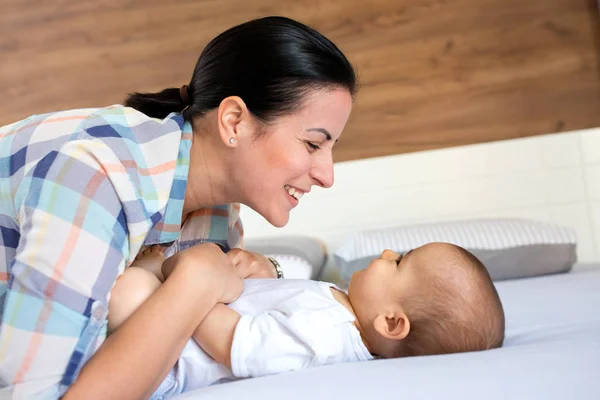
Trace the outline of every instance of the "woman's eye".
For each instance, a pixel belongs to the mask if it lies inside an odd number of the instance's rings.
[[[311,150],[315,151],[320,149],[320,146],[317,145],[311,142],[307,141],[306,142],[306,143]]]

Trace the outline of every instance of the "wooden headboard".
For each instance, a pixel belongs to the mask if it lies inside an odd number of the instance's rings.
[[[177,87],[189,81],[194,64],[203,46],[214,36],[230,26],[259,16],[280,14],[298,19],[318,29],[336,42],[357,67],[362,85],[353,114],[335,156],[337,161],[356,159],[591,127],[600,125],[599,22],[595,0],[309,0],[299,1],[259,0],[179,1],[145,0],[81,2],[11,0],[3,3],[0,15],[0,86],[1,100],[0,126],[33,114],[67,108],[94,107],[123,102],[126,92],[159,90],[166,87]]]

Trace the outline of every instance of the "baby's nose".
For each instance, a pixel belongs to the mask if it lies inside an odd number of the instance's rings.
[[[387,250],[384,250],[381,256],[381,259],[388,260],[397,260],[400,256],[399,254],[389,249],[385,249]]]

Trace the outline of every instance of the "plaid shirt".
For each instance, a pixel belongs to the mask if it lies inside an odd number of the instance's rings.
[[[31,398],[59,398],[77,378],[80,369],[105,340],[108,297],[115,280],[133,260],[143,246],[170,243],[170,253],[204,241],[216,242],[226,249],[241,245],[242,228],[238,218],[239,206],[232,204],[196,211],[181,226],[182,208],[187,179],[192,132],[191,125],[175,112],[162,121],[150,118],[135,110],[116,105],[107,108],[74,110],[35,116],[0,129],[0,366],[0,397]]]

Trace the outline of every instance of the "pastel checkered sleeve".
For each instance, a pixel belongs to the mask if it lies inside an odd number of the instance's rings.
[[[14,196],[17,212],[18,225],[14,231],[15,256],[9,271],[0,336],[0,387],[5,386],[3,393],[15,398],[36,399],[54,399],[63,395],[76,378],[81,368],[105,339],[108,295],[118,275],[123,271],[129,257],[131,241],[128,225],[135,216],[127,213],[127,203],[122,200],[136,197],[122,191],[132,186],[117,181],[128,178],[116,157],[105,143],[88,140],[75,140],[67,143],[59,150],[50,152],[25,174]]]

